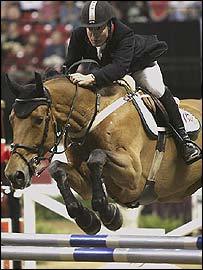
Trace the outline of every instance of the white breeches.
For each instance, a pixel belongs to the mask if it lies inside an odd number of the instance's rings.
[[[158,98],[159,98],[164,94],[165,90],[165,86],[163,80],[162,74],[159,66],[157,62],[153,62],[156,64],[154,66],[145,68],[145,69],[136,72],[131,75],[135,80],[136,81],[136,85],[146,89],[156,96]]]

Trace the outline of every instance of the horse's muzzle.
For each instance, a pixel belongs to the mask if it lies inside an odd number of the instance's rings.
[[[12,175],[7,175],[7,178],[10,180],[12,188],[15,189],[22,189],[26,188],[29,184],[26,182],[24,173],[21,171],[16,171],[14,175],[10,176]]]

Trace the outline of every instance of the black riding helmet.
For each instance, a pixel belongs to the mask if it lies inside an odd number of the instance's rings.
[[[109,22],[111,19],[115,17],[115,12],[114,14],[113,7],[106,1],[87,1],[84,6],[81,13],[81,26],[84,27],[98,27],[104,25],[104,24]]]

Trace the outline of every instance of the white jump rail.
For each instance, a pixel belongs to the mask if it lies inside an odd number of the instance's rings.
[[[24,233],[36,233],[36,229],[35,206],[35,202],[36,202],[67,219],[74,223],[76,222],[68,215],[65,205],[57,201],[49,195],[55,196],[60,194],[57,187],[55,183],[50,185],[34,185],[22,191],[24,200]],[[188,234],[194,230],[198,229],[202,226],[202,222],[200,218],[196,218],[196,219],[166,234],[166,235],[171,236],[184,236]],[[134,230],[131,228],[129,229],[125,228],[124,230],[128,234],[133,231],[133,235],[134,234],[138,233],[142,235],[147,235],[146,233],[154,235],[162,235],[166,233],[164,229],[140,229]],[[36,261],[24,261],[24,269],[36,269]],[[110,231],[102,226],[100,233],[107,233]],[[120,232],[111,232],[111,234],[117,234],[121,232],[119,229]],[[151,230],[151,234],[150,231]]]
[[[171,249],[202,249],[202,236],[195,237],[169,236],[158,236],[126,235],[94,235],[72,234],[47,234],[13,233],[1,233],[1,241],[2,245],[29,246],[38,246],[61,247],[94,247],[117,248],[148,248]]]
[[[146,249],[138,248],[140,249],[130,248],[86,248],[77,247],[79,248],[63,247],[49,247],[27,246],[26,248],[23,246],[18,246],[17,248],[14,246],[1,246],[1,255],[2,259],[25,260],[48,261],[70,261],[103,262],[114,262],[149,263],[164,263],[187,264],[202,264],[202,252],[199,250],[192,250],[170,249]]]

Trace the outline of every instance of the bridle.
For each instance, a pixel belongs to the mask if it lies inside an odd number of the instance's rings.
[[[15,99],[15,103],[21,103],[34,102],[32,103],[38,102],[42,102],[47,105],[47,108],[45,120],[45,125],[41,142],[37,147],[33,146],[30,146],[22,144],[12,143],[11,146],[11,154],[15,154],[19,155],[21,159],[25,162],[29,169],[30,174],[33,175],[35,174],[35,169],[38,164],[43,160],[46,160],[51,161],[51,159],[55,153],[60,153],[58,152],[57,151],[57,147],[60,141],[57,138],[54,145],[53,150],[49,149],[51,150],[47,151],[52,153],[52,155],[48,158],[43,157],[43,148],[47,138],[49,126],[50,119],[54,117],[51,114],[51,98],[49,93],[47,89],[45,87],[44,90],[47,94],[46,97],[35,98],[29,99]],[[28,160],[17,150],[20,149],[24,149],[31,153],[38,154],[33,158],[29,160]],[[54,120],[54,125],[55,133],[57,133],[57,129],[55,121]],[[41,170],[40,175],[42,172]],[[39,176],[39,171],[38,174]]]
[[[47,108],[45,120],[45,125],[41,142],[38,147],[14,143],[11,144],[11,154],[16,154],[25,162],[29,169],[30,175],[40,176],[43,171],[48,167],[54,155],[63,153],[69,148],[74,145],[80,146],[84,144],[86,140],[88,133],[91,128],[98,111],[99,111],[100,99],[100,94],[96,93],[95,111],[88,125],[85,129],[84,135],[82,137],[76,133],[70,132],[71,126],[70,121],[71,117],[78,94],[78,86],[76,83],[75,93],[70,108],[65,125],[59,132],[57,129],[57,124],[55,120],[53,120],[54,124],[55,136],[55,142],[53,147],[47,151],[52,154],[48,157],[43,156],[44,149],[43,149],[48,135],[49,123],[51,119],[55,119],[51,112],[51,106],[52,102],[50,94],[48,89],[44,88],[44,90],[46,97],[35,98],[29,99],[15,99],[15,103],[38,102],[42,102],[47,105]],[[24,149],[31,153],[37,154],[36,156],[28,160],[17,150],[20,149]],[[41,163],[39,162],[48,160],[48,165],[45,166],[37,172],[35,172],[37,165]],[[64,142],[64,151],[58,151],[57,149],[63,137],[65,135]],[[70,143],[67,145],[67,137]]]

